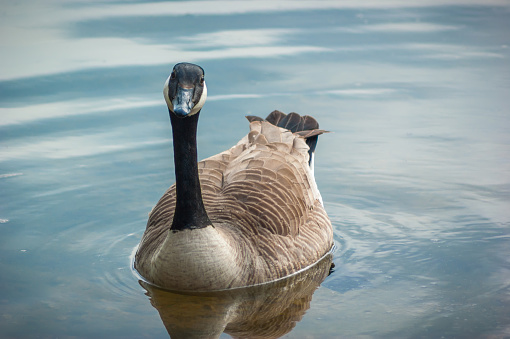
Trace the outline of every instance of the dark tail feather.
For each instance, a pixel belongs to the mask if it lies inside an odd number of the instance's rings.
[[[288,114],[275,110],[268,115],[265,119],[255,116],[249,116],[245,117],[251,122],[256,121],[267,121],[274,125],[287,129],[294,133],[304,137],[309,148],[309,153],[310,157],[309,164],[311,165],[313,152],[315,151],[319,135],[328,132],[324,130],[320,130],[318,122],[312,117],[307,115],[303,116],[293,112]]]

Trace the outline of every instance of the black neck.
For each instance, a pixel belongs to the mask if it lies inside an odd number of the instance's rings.
[[[198,172],[197,155],[197,146],[196,137],[199,114],[200,112],[188,117],[180,118],[170,112],[173,135],[174,158],[176,182],[176,205],[171,230],[176,231],[187,229],[203,228],[212,224],[207,215],[203,202]]]

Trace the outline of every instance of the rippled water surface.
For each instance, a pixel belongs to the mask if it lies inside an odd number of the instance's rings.
[[[329,133],[319,138],[315,173],[340,246],[333,259],[337,269],[317,289],[286,338],[510,338],[510,2],[497,0],[371,1],[137,2],[133,1],[2,1],[0,27],[0,337],[118,338],[169,337],[158,311],[151,305],[147,293],[131,270],[130,256],[144,230],[148,212],[174,179],[169,118],[162,94],[162,86],[174,63],[187,60],[202,65],[206,71],[209,94],[199,125],[199,158],[206,158],[235,144],[249,130],[244,115],[265,115],[275,109],[314,115]]]

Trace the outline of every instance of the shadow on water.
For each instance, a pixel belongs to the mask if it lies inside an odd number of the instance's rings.
[[[217,338],[224,332],[235,338],[278,338],[290,332],[303,317],[305,313],[310,307],[312,296],[319,286],[330,273],[333,255],[329,254],[319,262],[307,270],[283,280],[267,284],[245,288],[215,292],[191,293],[172,292],[160,289],[140,280],[140,283],[146,290],[152,306],[156,308],[171,338]]]

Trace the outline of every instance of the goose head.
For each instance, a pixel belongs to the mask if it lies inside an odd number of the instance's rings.
[[[200,66],[189,63],[180,63],[175,65],[170,75],[166,81],[163,92],[169,111],[176,116],[182,118],[187,116],[191,116],[199,112],[205,103],[207,95],[207,90],[204,78],[204,71]]]

